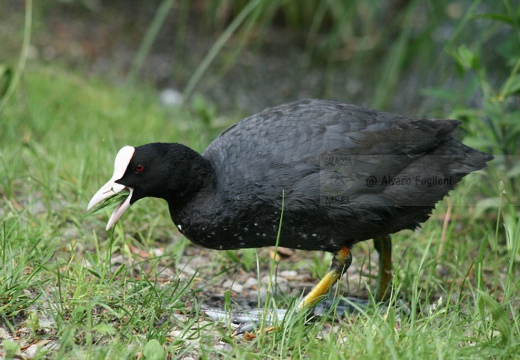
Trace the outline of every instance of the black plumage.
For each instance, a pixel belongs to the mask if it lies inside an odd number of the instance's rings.
[[[414,229],[427,219],[435,205],[467,174],[483,168],[492,157],[462,144],[449,134],[461,123],[453,120],[415,120],[402,116],[327,100],[303,100],[265,110],[230,127],[211,143],[202,155],[181,144],[154,143],[136,147],[121,178],[112,180],[133,190],[130,204],[146,196],[164,198],[168,203],[172,219],[182,233],[196,244],[213,249],[232,249],[258,247],[274,245],[277,239],[283,202],[283,215],[279,245],[299,249],[338,252],[345,247],[349,249],[357,242],[373,238],[380,238],[403,229]],[[137,172],[138,166],[144,166],[144,170]]]

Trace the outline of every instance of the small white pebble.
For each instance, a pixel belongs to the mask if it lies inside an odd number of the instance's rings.
[[[2,327],[0,327],[0,338],[5,339],[12,339],[11,335],[10,334],[7,330]]]
[[[256,279],[257,278],[251,277],[247,279],[247,280],[243,285],[243,287],[248,288],[252,288],[257,287],[258,283],[258,280]]]
[[[298,275],[297,271],[291,270],[288,270],[280,272],[280,276],[288,279],[296,277]]]
[[[170,88],[166,88],[161,91],[160,96],[160,104],[166,107],[173,107],[182,104],[183,98],[182,99],[182,94],[178,91],[174,89]]]
[[[242,292],[243,288],[243,286],[239,284],[232,280],[228,279],[221,285],[225,288],[228,288],[235,292],[240,293]]]

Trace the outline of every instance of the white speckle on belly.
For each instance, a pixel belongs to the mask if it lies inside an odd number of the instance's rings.
[[[177,226],[180,232],[181,231],[182,233],[182,227],[180,224],[178,225]]]

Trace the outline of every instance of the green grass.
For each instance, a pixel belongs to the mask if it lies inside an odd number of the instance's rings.
[[[511,358],[520,352],[520,299],[519,295],[520,221],[509,193],[500,195],[499,173],[472,174],[438,209],[422,230],[394,235],[395,298],[400,297],[413,311],[407,316],[392,306],[382,312],[373,309],[333,322],[321,320],[305,325],[301,317],[293,314],[275,331],[259,335],[250,342],[232,335],[225,323],[211,323],[201,312],[201,306],[222,281],[245,271],[260,279],[274,269],[278,271],[290,269],[316,276],[327,270],[328,256],[318,253],[298,252],[298,262],[281,262],[273,268],[266,251],[239,251],[233,254],[196,248],[180,236],[171,222],[165,204],[156,199],[146,199],[132,206],[112,232],[103,231],[109,214],[85,215],[89,198],[111,176],[113,159],[119,147],[157,141],[180,141],[201,151],[221,129],[212,127],[198,111],[159,108],[154,90],[145,86],[116,88],[95,79],[88,80],[55,68],[30,65],[20,83],[20,87],[5,109],[0,126],[0,323],[4,337],[0,353],[15,354],[30,344],[42,344],[34,358],[154,358],[191,356],[197,358],[308,358],[409,359]],[[367,288],[373,290],[375,267],[370,258],[372,243],[355,247],[353,269],[338,286],[338,292],[368,296]],[[501,206],[478,214],[475,197],[484,187],[501,201]],[[278,294],[265,303],[268,309],[288,306],[296,300],[294,294]],[[182,270],[196,262],[198,254],[208,259],[192,275]],[[234,305],[237,294],[226,301]]]
[[[391,306],[384,313],[372,308],[340,320],[304,323],[301,315],[291,312],[280,328],[249,341],[233,336],[226,323],[213,324],[201,312],[202,304],[210,302],[212,294],[224,295],[223,307],[239,308],[241,296],[221,287],[225,279],[241,279],[245,273],[259,280],[258,297],[269,288],[274,292],[260,305],[269,310],[294,305],[302,287],[279,292],[274,283],[260,284],[264,276],[290,269],[313,277],[306,282],[316,282],[328,269],[330,254],[298,252],[295,260],[272,263],[267,250],[215,251],[194,247],[176,232],[163,202],[148,198],[131,207],[112,232],[103,231],[109,214],[88,215],[85,208],[92,194],[109,179],[115,154],[120,147],[158,141],[179,141],[201,151],[232,118],[215,125],[216,109],[197,96],[186,110],[159,108],[155,90],[142,83],[119,88],[57,68],[30,64],[22,77],[29,45],[28,29],[23,38],[22,54],[15,73],[12,66],[0,63],[0,345],[0,356],[13,357],[33,344],[40,349],[30,358],[164,358],[167,354],[172,358],[311,358],[410,359],[515,358],[520,351],[520,266],[520,225],[516,187],[518,135],[518,112],[513,108],[518,95],[518,13],[507,0],[496,4],[495,13],[481,14],[478,0],[461,19],[449,20],[460,23],[445,48],[459,66],[458,91],[439,87],[424,92],[452,110],[451,117],[464,120],[468,144],[500,155],[489,170],[469,177],[441,204],[422,230],[394,235],[394,301],[398,298],[413,310],[408,315]],[[377,25],[377,6],[358,2],[341,10],[335,2],[313,2],[295,12],[290,1],[275,3],[245,1],[230,10],[237,15],[229,24],[226,12],[207,11],[206,22],[219,22],[223,33],[193,75],[185,92],[190,95],[217,55],[224,58],[223,72],[252,38],[261,38],[281,16],[288,29],[304,29],[308,54],[334,63],[335,52],[362,38],[376,39],[378,52],[394,37],[398,41],[382,58],[357,50],[353,63],[363,67],[375,59],[383,65],[373,104],[386,104],[402,72],[417,58],[430,73],[455,76],[445,70],[445,58],[435,60],[432,71],[425,59],[435,57],[430,32],[445,25],[446,1],[430,4],[431,18],[418,32],[409,30],[420,5],[415,0],[392,25],[393,31]],[[376,267],[371,241],[355,247],[353,266],[334,291],[368,297],[374,288]],[[129,78],[133,81],[174,1],[164,0],[132,66]],[[498,39],[499,61],[490,61],[486,45]],[[482,108],[469,108],[467,101],[481,94]],[[477,19],[489,23],[475,36],[471,30]],[[229,38],[236,41],[228,53],[221,53]],[[363,19],[360,35],[353,21],[351,17]],[[186,23],[180,23],[177,37],[181,39]],[[511,30],[508,36],[497,35],[505,27]],[[186,13],[188,1],[180,2]]]

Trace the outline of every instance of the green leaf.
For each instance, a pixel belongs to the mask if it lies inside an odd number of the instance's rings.
[[[229,289],[228,289],[224,291],[224,300],[225,310],[228,312],[230,312],[232,307],[231,305],[232,303],[231,297],[231,293]]]
[[[484,115],[490,119],[493,122],[497,123],[503,121],[503,117],[502,113],[501,104],[495,101],[494,102],[488,101],[484,104],[483,111],[484,109]]]
[[[13,358],[16,354],[20,352],[20,348],[19,344],[13,341],[7,340],[3,340],[2,343],[2,347],[4,351],[7,358]]]
[[[116,329],[110,324],[97,324],[93,329],[93,330],[105,335],[113,335],[117,333]]]
[[[520,94],[520,74],[516,74],[507,81],[504,85],[501,91],[501,97],[505,98],[514,95]]]
[[[124,190],[118,193],[117,193],[110,197],[104,200],[92,209],[89,213],[89,214],[94,215],[101,213],[107,210],[112,210],[120,203],[124,201],[128,197],[130,193],[129,190]]]
[[[478,119],[480,115],[481,111],[477,109],[463,108],[455,108],[449,115],[450,120],[451,119],[462,119],[460,120],[467,119]]]
[[[147,342],[143,348],[143,354],[145,359],[157,360],[161,360],[165,358],[165,351],[158,340],[154,339],[152,339]]]
[[[456,55],[455,53],[456,59],[464,68],[469,69],[477,70],[479,65],[479,58],[477,54],[473,51],[469,49],[466,45],[461,45],[457,50]]]
[[[480,290],[478,290],[480,297],[480,301],[487,309],[489,311],[498,331],[500,332],[502,338],[502,342],[506,342],[509,340],[511,333],[511,329],[509,319],[503,307],[494,299],[488,294]]]
[[[91,269],[87,269],[87,271],[93,275],[98,278],[101,278],[101,275],[97,272]]]
[[[500,204],[500,198],[498,197],[493,197],[489,198],[485,198],[477,201],[476,205],[475,206],[475,211],[472,218],[476,219],[481,218],[481,217],[486,211],[491,209],[495,210],[499,208]]]
[[[92,268],[87,268],[87,271],[96,277],[101,279],[102,277],[102,273],[97,264],[91,252],[87,251],[85,254],[85,256],[91,267]]]
[[[484,14],[479,14],[475,15],[475,18],[483,18],[505,23],[509,25],[513,25],[514,21],[511,17],[504,14],[494,13],[488,13]]]
[[[0,64],[0,98],[2,98],[6,93],[12,81],[13,73],[12,69],[10,68],[4,64]]]

